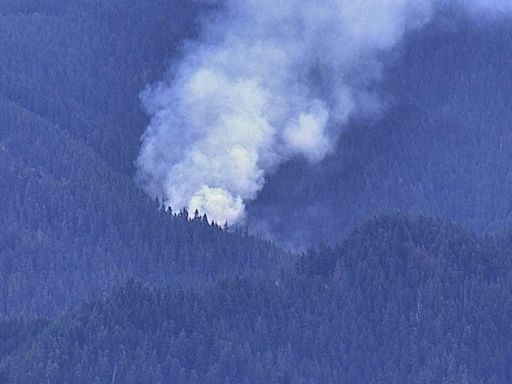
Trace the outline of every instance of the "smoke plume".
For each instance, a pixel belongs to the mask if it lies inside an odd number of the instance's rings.
[[[434,1],[427,0],[225,0],[221,11],[205,20],[200,39],[188,44],[180,61],[171,68],[166,79],[145,91],[142,96],[145,107],[151,118],[137,163],[139,180],[148,192],[176,209],[197,210],[217,222],[235,223],[243,220],[246,202],[254,199],[264,184],[266,175],[292,156],[303,156],[315,163],[332,151],[339,132],[352,116],[373,113],[379,109],[380,101],[372,91],[382,72],[379,57],[397,44],[407,31],[422,27],[431,18]],[[474,4],[489,5],[482,0],[475,0]]]

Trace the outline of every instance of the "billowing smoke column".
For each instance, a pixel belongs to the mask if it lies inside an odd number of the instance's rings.
[[[291,156],[301,155],[312,161],[319,161],[332,150],[338,132],[353,114],[370,113],[379,108],[379,101],[369,90],[381,75],[379,54],[392,48],[408,30],[421,27],[429,20],[432,12],[432,0],[226,0],[221,11],[205,23],[202,36],[197,42],[189,44],[181,61],[172,68],[167,79],[143,93],[144,104],[152,119],[143,139],[143,145],[137,162],[139,180],[149,193],[176,209],[198,210],[217,222],[232,224],[243,220],[246,201],[254,199],[264,183],[266,175]]]

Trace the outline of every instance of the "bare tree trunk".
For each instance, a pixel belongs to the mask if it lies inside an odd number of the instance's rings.
[[[117,369],[117,362],[114,367],[114,370],[112,376],[111,384],[115,384]]]

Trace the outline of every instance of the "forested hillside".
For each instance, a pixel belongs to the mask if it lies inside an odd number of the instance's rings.
[[[5,124],[0,149],[1,195],[2,214],[0,218],[0,310],[5,314],[22,312],[52,315],[87,298],[94,297],[116,283],[131,277],[154,283],[169,283],[183,274],[189,279],[213,277],[222,274],[269,271],[289,256],[273,245],[250,236],[241,230],[230,232],[210,223],[204,218],[183,212],[167,213],[146,198],[127,177],[111,170],[103,160],[69,134],[35,114],[0,97],[0,113]]]
[[[495,240],[476,236],[455,226],[432,220],[383,217],[372,221],[355,231],[335,250],[323,249],[310,253],[297,262],[295,272],[283,274],[272,281],[247,278],[229,278],[205,289],[148,289],[134,282],[117,288],[110,297],[84,305],[77,311],[47,326],[41,322],[35,325],[19,324],[20,332],[9,337],[26,340],[18,349],[5,357],[1,365],[4,382],[25,384],[45,382],[66,383],[249,383],[505,383],[511,381],[512,331],[511,251],[502,251]],[[40,330],[38,336],[31,338],[35,328]]]
[[[139,144],[139,136],[143,131],[146,120],[139,101],[139,94],[147,84],[157,80],[165,70],[170,56],[178,54],[182,40],[196,33],[195,18],[200,8],[206,8],[201,2],[151,0],[103,1],[81,0],[3,0],[0,5],[0,81],[0,94],[70,133],[101,156],[111,167],[131,175]]]
[[[193,31],[193,18],[198,6],[185,6],[184,2],[154,2],[153,7],[146,1],[118,2],[64,1],[52,0],[43,4],[39,1],[1,2],[0,7],[0,51],[8,53],[0,56],[0,198],[2,213],[0,221],[0,310],[5,314],[22,312],[52,315],[85,299],[95,297],[116,283],[131,277],[154,283],[169,282],[183,275],[206,278],[223,273],[242,273],[247,267],[267,272],[286,255],[273,246],[240,233],[231,235],[198,219],[189,224],[184,217],[172,218],[142,193],[132,179],[132,162],[136,157],[138,138],[146,122],[139,106],[138,93],[151,76],[163,70],[166,57],[175,51],[182,38]]]
[[[385,102],[382,114],[352,120],[342,133],[333,154],[315,164],[296,157],[273,172],[259,197],[249,206],[246,225],[231,228],[175,206],[170,212],[147,196],[134,179],[134,164],[148,119],[140,104],[139,92],[162,77],[182,53],[188,39],[199,35],[198,21],[222,2],[203,0],[0,0],[0,384],[191,383],[340,383],[503,384],[512,382],[512,171],[512,25],[509,18],[475,19],[457,7],[438,13],[424,29],[409,33],[393,51],[384,53],[383,85],[375,86]]]

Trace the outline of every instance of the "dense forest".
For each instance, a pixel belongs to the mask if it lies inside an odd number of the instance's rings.
[[[388,102],[380,117],[353,119],[340,137],[335,152],[314,165],[295,157],[270,175],[260,197],[249,206],[246,225],[232,228],[179,208],[169,210],[147,196],[134,179],[134,163],[148,118],[141,107],[139,92],[162,77],[190,40],[199,34],[199,22],[218,6],[218,2],[174,0],[1,0],[0,5],[0,295],[0,384],[61,383],[225,383],[348,383],[495,384],[512,382],[512,171],[512,54],[510,17],[476,20],[457,7],[440,11],[424,29],[409,33],[401,44],[385,55],[385,80],[380,91]]]
[[[308,253],[297,260],[293,270],[272,278],[232,277],[195,289],[147,288],[133,281],[115,288],[112,294],[103,299],[93,301],[51,323],[39,319],[28,323],[26,319],[2,323],[7,343],[1,368],[5,383],[102,383],[115,381],[125,383],[406,383],[506,383],[512,379],[512,335],[511,258],[506,246],[495,239],[479,237],[456,226],[429,219],[410,219],[394,216],[376,219],[355,230],[335,249],[322,248]]]

